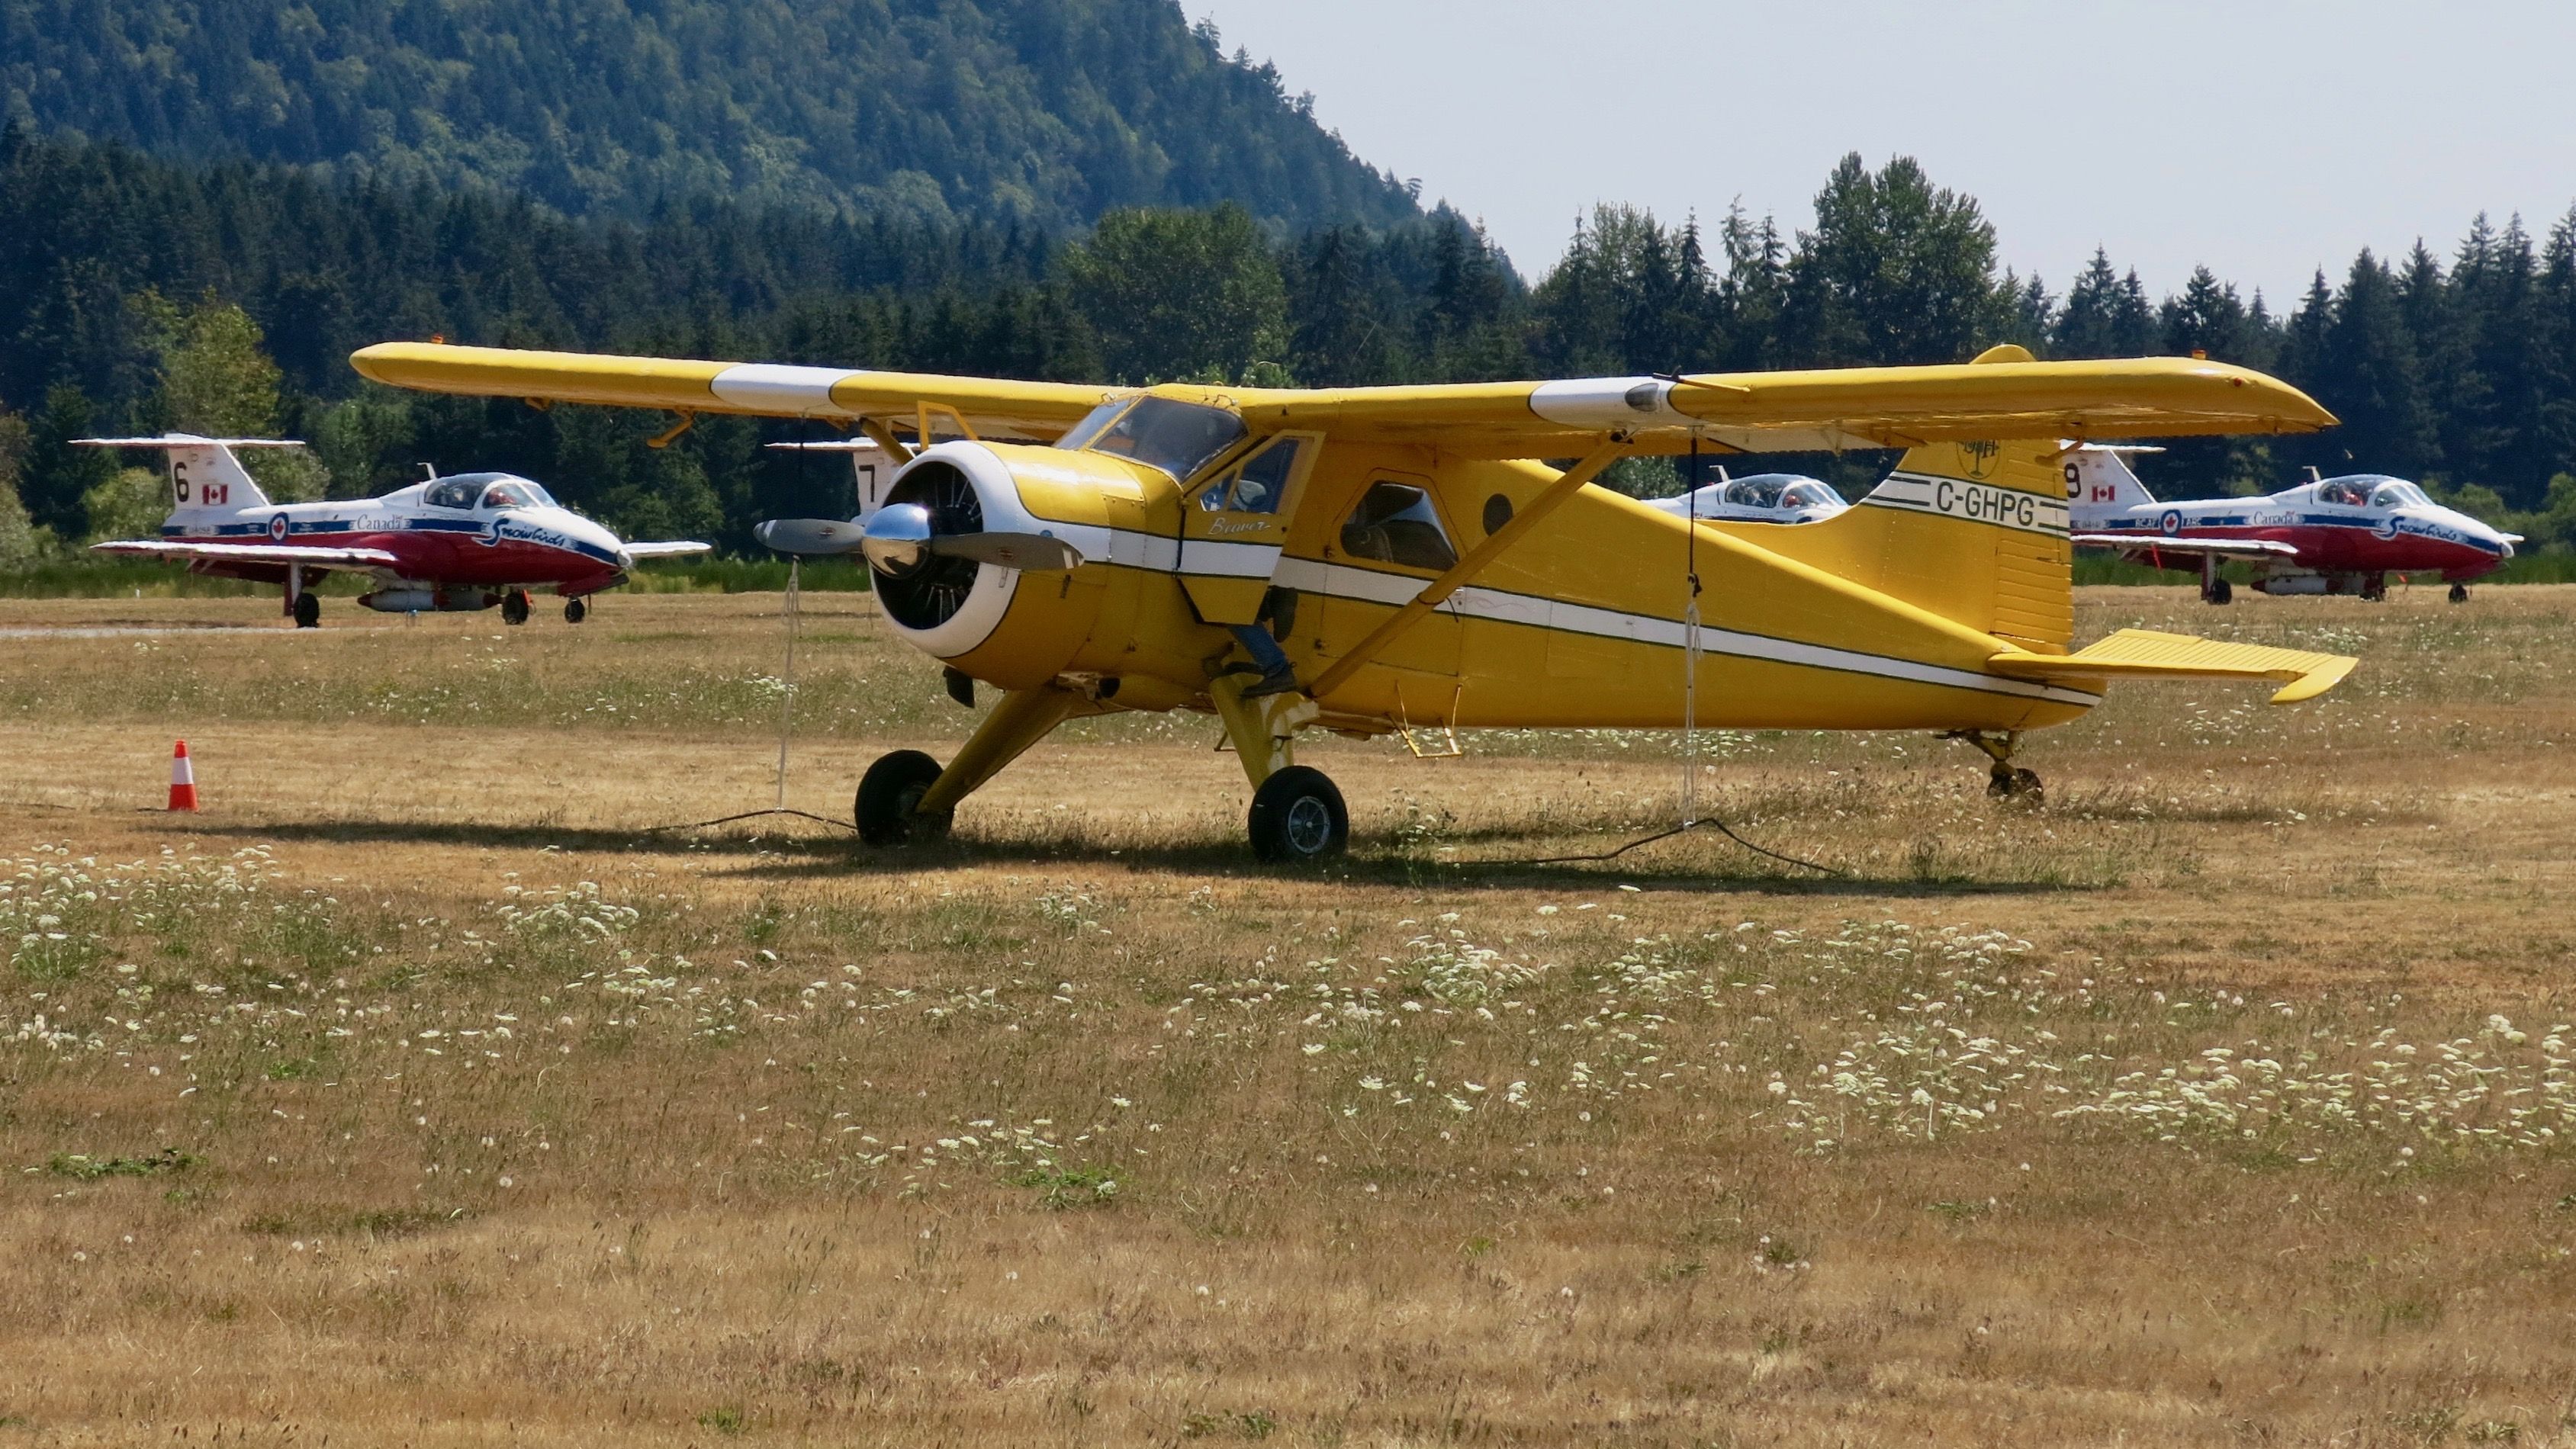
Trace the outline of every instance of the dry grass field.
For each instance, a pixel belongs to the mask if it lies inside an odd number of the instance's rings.
[[[966,805],[948,846],[889,859],[806,822],[646,832],[770,803],[782,684],[776,598],[608,597],[589,625],[332,615],[299,635],[256,600],[0,602],[0,1444],[1172,1444],[2576,1444],[2576,1020],[2567,903],[2576,884],[2576,588],[2199,607],[2183,590],[2089,590],[2082,627],[2161,626],[2360,652],[2364,668],[2321,704],[2267,711],[2258,688],[2138,687],[2032,747],[2051,799],[2037,811],[1989,803],[1978,757],[1923,737],[1704,736],[1705,796],[1750,839],[1840,868],[1824,878],[1695,834],[1594,866],[1524,862],[1608,846],[1670,817],[1680,767],[1667,735],[1477,736],[1457,761],[1329,740],[1307,752],[1352,799],[1358,849],[1325,876],[1263,874],[1240,845],[1243,781],[1204,717],[1109,719],[1067,729]],[[854,596],[807,597],[790,803],[838,817],[865,762],[892,746],[950,749],[972,721]],[[192,744],[208,808],[159,814],[171,739]]]

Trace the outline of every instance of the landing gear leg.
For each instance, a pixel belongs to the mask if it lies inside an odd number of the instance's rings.
[[[2386,576],[2380,572],[2364,576],[2359,596],[2364,600],[2373,602],[2384,601],[2386,597]]]
[[[503,620],[506,625],[517,626],[525,624],[530,617],[532,609],[530,598],[525,590],[513,588],[507,591],[502,599],[501,610]]]
[[[2455,583],[2450,586],[2448,593],[2448,601],[2455,604],[2464,603],[2468,601],[2471,594],[2464,583]]]
[[[2012,766],[2011,761],[2018,744],[2018,731],[1953,731],[1942,737],[1966,742],[1988,756],[1990,761],[1989,797],[2037,805],[2044,803],[2044,783],[2034,770]]]
[[[899,751],[880,758],[864,775],[854,801],[854,820],[865,843],[890,846],[945,837],[957,803],[1069,717],[1105,712],[1107,707],[1081,694],[1051,686],[1007,692],[944,770],[931,757],[916,751]]]
[[[563,614],[566,624],[579,624],[587,617],[588,605],[584,599],[577,597],[566,600],[564,607]]]

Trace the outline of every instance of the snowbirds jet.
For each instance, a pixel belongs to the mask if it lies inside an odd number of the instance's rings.
[[[2204,602],[2230,603],[2233,588],[2217,569],[2228,558],[2248,562],[2256,574],[2251,587],[2266,594],[2355,594],[2373,600],[2384,598],[2388,574],[2437,573],[2450,584],[2450,602],[2466,602],[2467,582],[2500,568],[2521,541],[2461,512],[2435,504],[2413,482],[2375,473],[2322,478],[2267,496],[2159,503],[2125,463],[2123,454],[2154,450],[2089,444],[2075,450],[2065,465],[2071,489],[2073,542],[2118,550],[2124,557],[2161,569],[2198,568]]]
[[[1998,795],[2035,792],[2037,775],[2011,764],[2023,732],[2081,717],[2115,680],[2174,676],[2281,680],[2276,704],[2317,696],[2353,667],[2353,658],[2128,629],[2074,650],[2064,437],[2306,432],[2335,420],[2302,393],[2257,372],[2188,358],[2040,363],[2007,346],[1964,365],[1313,390],[1167,385],[1138,389],[850,370],[384,343],[354,354],[357,371],[384,384],[453,394],[842,422],[903,460],[880,505],[859,526],[819,519],[771,524],[772,544],[863,552],[890,628],[949,669],[952,693],[998,685],[1002,696],[946,765],[911,750],[883,756],[857,786],[854,822],[869,843],[937,837],[969,794],[1066,719],[1120,710],[1213,712],[1253,787],[1248,831],[1262,859],[1300,861],[1339,852],[1349,833],[1343,799],[1324,774],[1293,762],[1295,740],[1310,728],[1366,737],[1445,727],[1646,727],[1699,727],[1939,731],[1981,748]],[[1811,451],[1903,447],[1899,469],[1857,506],[1809,525],[1692,523],[1590,483],[1614,459],[1640,453]]]
[[[587,617],[587,595],[623,584],[635,559],[705,552],[711,545],[693,541],[622,543],[604,527],[561,506],[539,484],[507,473],[483,472],[432,478],[374,499],[273,504],[242,467],[233,449],[303,446],[292,440],[220,439],[170,434],[152,438],[79,439],[80,445],[158,450],[166,456],[174,505],[158,539],[109,541],[91,545],[95,551],[184,561],[192,572],[281,584],[286,615],[300,628],[318,627],[321,600],[306,587],[335,569],[368,571],[376,585],[357,602],[379,612],[472,611],[499,606],[506,624],[524,624],[531,614],[530,589],[546,587],[565,598],[564,618],[574,624]]]
[[[1721,467],[1720,480],[1674,497],[1646,500],[1649,506],[1670,514],[1711,522],[1793,524],[1816,522],[1844,511],[1849,505],[1828,483],[1803,475],[1767,472],[1734,479]]]

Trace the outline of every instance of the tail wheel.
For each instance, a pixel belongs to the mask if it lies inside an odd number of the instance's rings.
[[[947,835],[953,816],[949,811],[927,816],[918,812],[920,800],[943,771],[938,762],[922,752],[906,750],[886,754],[869,767],[857,789],[854,804],[854,822],[864,843],[877,846],[895,846],[917,841],[934,841]]]
[[[2033,805],[2043,804],[2045,799],[2043,781],[2036,771],[1997,763],[1990,772],[1989,795],[1995,798]]]
[[[578,624],[583,622],[587,615],[588,607],[584,599],[576,597],[566,600],[563,612],[566,624]]]
[[[1347,810],[1339,791],[1322,772],[1302,766],[1291,766],[1274,772],[1255,792],[1248,816],[1249,837],[1256,858],[1268,863],[1301,863],[1341,855],[1347,848],[1349,832]]]
[[[320,617],[320,602],[318,596],[310,592],[300,592],[292,605],[292,615],[295,626],[300,629],[318,628]]]
[[[513,589],[505,593],[500,607],[504,624],[514,626],[526,624],[531,614],[531,603],[525,590]]]

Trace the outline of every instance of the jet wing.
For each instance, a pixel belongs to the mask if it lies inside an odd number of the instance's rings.
[[[2288,682],[2269,701],[2274,704],[2295,703],[2322,694],[2341,680],[2359,661],[2353,657],[2205,639],[2146,630],[2130,629],[2116,632],[2074,654],[2046,655],[2011,649],[1990,657],[1988,667],[2001,674],[2044,682],[2136,678],[2266,678]]]
[[[1628,439],[1627,451],[1677,453],[1696,447],[1757,452],[1909,447],[1935,441],[2307,432],[2333,424],[2333,416],[2295,388],[2259,373],[2196,358],[2057,362],[2005,360],[1953,365],[1309,390],[1197,388],[1205,400],[1238,407],[1255,430],[1316,429],[1342,440],[1420,444],[1484,458],[1577,457],[1613,432]],[[1096,386],[768,364],[746,364],[386,342],[355,352],[352,366],[372,381],[424,391],[765,416],[900,420],[924,406],[953,410],[981,435],[1053,439],[1115,390]]]
[[[228,562],[325,567],[399,567],[401,560],[391,552],[378,548],[222,543],[164,539],[107,541],[90,545],[93,551],[119,555],[156,557],[184,561],[201,559]]]
[[[2276,557],[2295,558],[2299,552],[2296,546],[2283,541],[2262,539],[2167,538],[2160,535],[2083,533],[2072,535],[2071,542],[2076,545],[2119,549],[2127,552],[2167,554],[2194,557],[2205,554],[2226,557]]]
[[[630,542],[623,545],[623,550],[631,559],[644,559],[676,556],[708,552],[712,549],[712,544],[696,541],[662,541],[658,542]]]

